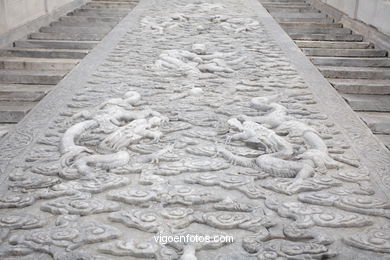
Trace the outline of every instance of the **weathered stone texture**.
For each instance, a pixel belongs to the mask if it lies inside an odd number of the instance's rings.
[[[389,187],[389,180],[383,179],[379,185],[372,182],[371,169],[360,163],[353,144],[332,118],[323,113],[322,101],[317,100],[264,27],[251,2],[234,0],[206,2],[173,0],[155,2],[143,1],[135,10],[137,23],[125,33],[117,45],[85,84],[55,91],[42,102],[54,103],[53,98],[64,95],[64,100],[58,100],[57,110],[48,112],[49,125],[37,130],[20,129],[2,143],[1,168],[4,180],[0,197],[1,259],[124,259],[151,258],[160,259],[258,259],[321,259],[326,257],[338,259],[381,259],[390,252],[389,223],[390,214],[388,202],[381,192]],[[157,244],[153,237],[160,232],[165,235],[180,234],[229,234],[234,236],[234,243],[186,244],[181,243]],[[44,104],[34,110],[26,122],[35,117]],[[378,168],[388,166],[385,161]]]

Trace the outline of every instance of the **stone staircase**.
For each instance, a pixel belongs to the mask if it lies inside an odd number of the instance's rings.
[[[344,27],[342,23],[337,23],[330,17],[314,8],[304,0],[258,0],[279,23],[282,27],[309,58],[312,62],[357,113],[379,139],[390,149],[390,61],[387,51],[378,49],[371,43],[363,41],[363,37]]]
[[[137,0],[93,0],[85,5],[69,13],[65,16],[45,27],[40,28],[39,32],[32,33],[25,38],[14,42],[12,47],[0,49],[0,138],[10,130],[14,124],[21,120],[31,109],[40,100],[71,70],[88,54],[123,17],[127,15],[136,4]]]

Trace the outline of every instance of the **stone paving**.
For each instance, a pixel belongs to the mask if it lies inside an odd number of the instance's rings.
[[[17,129],[0,143],[0,171],[1,175],[0,219],[1,237],[0,258],[5,259],[324,259],[386,259],[390,257],[389,152],[374,138],[369,130],[321,76],[260,4],[253,0],[198,1],[188,0],[156,1],[144,0],[40,103],[18,125]],[[183,240],[158,243],[156,237],[175,236],[233,236],[233,241],[192,242]]]

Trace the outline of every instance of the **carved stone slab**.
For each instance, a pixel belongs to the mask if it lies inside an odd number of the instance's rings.
[[[259,4],[251,0],[200,1],[188,0],[157,1],[145,0],[138,5],[75,70],[18,125],[17,131],[0,143],[1,196],[0,201],[0,259],[311,259],[386,259],[390,257],[390,206],[388,197],[390,184],[390,156],[353,113]],[[202,243],[182,242],[157,243],[155,235],[231,235],[235,241]]]

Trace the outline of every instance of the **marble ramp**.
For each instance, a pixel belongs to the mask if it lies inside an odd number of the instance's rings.
[[[0,221],[0,259],[311,259],[386,259],[390,257],[389,152],[371,133],[294,44],[261,5],[253,0],[199,1],[182,0],[162,1],[144,0],[39,104],[18,124],[16,131],[0,142]],[[187,241],[158,243],[155,238],[160,235],[232,236],[234,241],[194,243]]]

